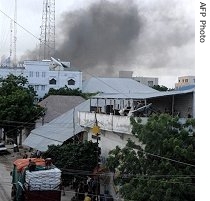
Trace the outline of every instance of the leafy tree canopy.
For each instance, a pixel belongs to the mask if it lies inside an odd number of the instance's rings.
[[[82,92],[79,88],[75,89],[68,88],[66,85],[65,87],[64,87],[57,89],[50,88],[48,93],[44,95],[46,96],[43,97],[43,99],[49,96],[50,95],[61,95],[76,96],[80,96],[86,99],[89,99],[92,95],[96,95],[95,94],[89,93],[82,93]]]
[[[92,172],[95,167],[96,167],[97,163],[96,151],[97,147],[97,143],[93,143],[92,141],[86,141],[84,142],[78,142],[76,143],[72,142],[67,144],[59,145],[50,145],[48,149],[43,155],[44,158],[52,158],[53,162],[58,168],[62,169],[64,174],[67,174],[64,178],[68,184],[73,177],[78,176],[82,178],[86,178],[87,171],[88,172]],[[68,172],[70,175],[70,177],[68,177]]]
[[[4,78],[0,78],[0,127],[3,128],[8,136],[16,139],[18,133],[22,128],[27,126],[31,127],[34,123],[43,113],[44,109],[38,105],[34,104],[35,96],[36,96],[35,92],[32,87],[28,86],[28,82],[26,78],[22,76],[16,76],[11,74]]]
[[[162,86],[158,85],[153,85],[155,86],[151,87],[159,91],[170,91],[175,89],[170,89],[165,86],[161,85]]]
[[[184,123],[177,119],[165,114],[160,115],[156,115],[149,118],[147,124],[143,125],[138,121],[131,119],[133,127],[133,133],[143,145],[137,144],[129,140],[126,146],[123,149],[118,147],[110,152],[107,164],[110,169],[116,172],[116,184],[120,185],[120,191],[125,200],[142,201],[160,201],[158,200],[166,201],[170,200],[171,201],[195,200],[195,166],[194,168],[195,160],[195,144],[194,119],[189,119]]]
[[[43,155],[43,157],[49,157],[53,159],[54,163],[57,167],[66,169],[83,170],[92,171],[95,167],[97,163],[96,152],[95,152],[97,145],[97,143],[93,143],[92,141],[85,141],[84,143],[82,142],[74,143],[70,143],[62,145],[50,145],[48,149]]]

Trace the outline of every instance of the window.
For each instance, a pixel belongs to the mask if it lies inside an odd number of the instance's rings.
[[[29,73],[29,77],[33,77],[33,71],[30,71]]]
[[[188,79],[185,79],[185,82],[188,82]]]
[[[35,85],[34,88],[35,91],[38,91],[39,89],[39,85]]]
[[[46,77],[46,72],[42,72],[42,77]]]
[[[45,91],[45,85],[41,85],[41,91]]]
[[[148,85],[149,87],[153,87],[153,81],[148,81]]]
[[[54,85],[56,85],[56,81],[55,78],[51,78],[53,79],[49,80],[49,84]]]
[[[71,80],[68,80],[68,85],[75,85],[75,81],[73,79],[69,79]]]
[[[39,72],[36,72],[36,77],[39,77]]]

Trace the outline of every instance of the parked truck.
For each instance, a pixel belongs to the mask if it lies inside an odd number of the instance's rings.
[[[12,180],[12,184],[11,197],[12,201],[61,201],[61,170],[55,167],[52,163],[51,159],[33,158],[28,158],[26,159],[17,159],[13,164],[13,171],[11,172]]]

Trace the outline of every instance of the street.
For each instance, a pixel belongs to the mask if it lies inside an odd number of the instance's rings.
[[[12,188],[10,172],[12,171],[13,166],[12,162],[16,160],[17,158],[21,158],[21,157],[20,153],[10,153],[12,154],[4,155],[0,155],[0,201],[11,201],[11,186]],[[70,201],[74,194],[74,191],[68,189],[67,191],[67,188],[64,196],[62,193],[61,200],[62,201]]]
[[[11,186],[11,179],[10,172],[12,169],[11,163],[7,158],[7,156],[0,156],[0,201],[9,201],[11,200],[10,196],[12,184]]]

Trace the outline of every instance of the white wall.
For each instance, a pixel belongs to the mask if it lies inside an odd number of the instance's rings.
[[[10,68],[8,67],[0,68],[0,75],[5,78],[5,77],[11,73],[17,76],[20,75],[27,77],[29,84],[29,85],[33,86],[36,92],[37,92],[38,98],[42,98],[48,92],[50,88],[58,89],[65,86],[65,85],[69,88],[74,89],[78,89],[76,88],[82,89],[82,72],[78,71],[71,71],[71,69],[70,68],[66,69],[61,67],[62,68],[53,68],[52,61],[48,60],[46,61],[24,61],[24,65],[20,68]],[[49,84],[49,80],[53,78],[57,81],[55,85]],[[73,79],[75,81],[75,85],[68,85],[68,81],[69,79]]]
[[[99,147],[101,147],[101,152],[102,157],[103,157],[107,158],[108,156],[109,151],[115,149],[117,145],[118,146],[122,148],[127,144],[127,140],[130,139],[133,141],[135,141],[136,144],[142,145],[134,135],[130,134],[125,134],[113,132],[107,131],[102,131],[102,134],[99,135],[100,138],[99,143]],[[88,134],[88,141],[92,140],[90,141],[96,142],[96,139],[93,139],[92,136],[91,129]]]
[[[131,134],[132,126],[131,128],[130,117],[127,116],[111,115],[96,113],[96,116],[98,124],[101,130],[109,131],[118,133]],[[92,128],[94,126],[95,120],[95,113],[85,112],[78,112],[78,118],[79,125],[86,127]],[[142,124],[145,124],[148,118],[144,117],[142,117]]]
[[[176,89],[184,86],[193,85],[195,84],[195,76],[180,76],[182,77],[178,77],[178,83],[175,83],[175,87]]]

